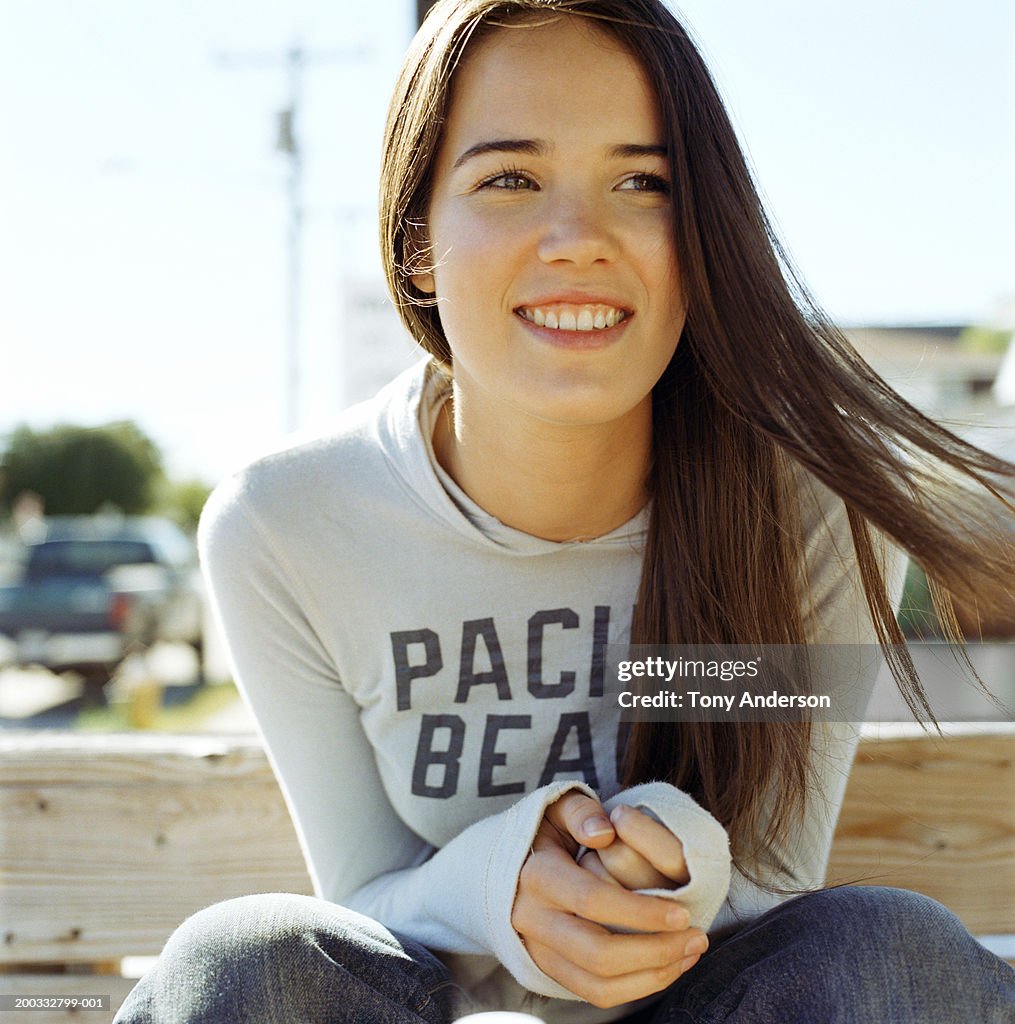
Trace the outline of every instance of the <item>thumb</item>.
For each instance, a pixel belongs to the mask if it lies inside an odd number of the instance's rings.
[[[558,832],[572,840],[575,847],[584,846],[595,849],[603,848],[611,843],[616,835],[615,829],[599,801],[579,791],[572,791],[565,794],[547,808],[545,816]]]

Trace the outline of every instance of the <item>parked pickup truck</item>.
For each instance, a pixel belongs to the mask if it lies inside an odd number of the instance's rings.
[[[55,517],[47,521],[43,532],[26,546],[20,583],[0,589],[0,643],[10,663],[42,665],[55,671],[74,669],[92,683],[103,683],[130,650],[162,640],[187,642],[201,652],[203,607],[194,546],[172,521],[151,517],[101,516]]]

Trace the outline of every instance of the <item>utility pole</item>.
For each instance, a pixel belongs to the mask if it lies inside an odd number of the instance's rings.
[[[345,64],[365,56],[364,48],[311,53],[297,42],[283,54],[219,54],[219,65],[229,69],[274,69],[284,65],[288,70],[288,104],[278,115],[277,151],[287,155],[289,168],[287,187],[289,214],[287,237],[286,337],[284,378],[285,382],[285,402],[284,423],[286,431],[292,432],[300,426],[302,243],[303,213],[302,182],[302,155],[298,130],[298,117],[302,95],[303,73],[308,64]]]
[[[302,200],[302,157],[297,134],[297,115],[301,98],[304,52],[301,46],[293,46],[288,53],[289,87],[289,106],[279,113],[276,149],[287,155],[289,162],[288,196],[289,200],[287,317],[285,430],[289,433],[298,429],[300,418],[300,370],[302,254],[303,205]]]

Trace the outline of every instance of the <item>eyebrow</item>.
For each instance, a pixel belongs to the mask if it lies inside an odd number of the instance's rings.
[[[504,153],[517,153],[537,156],[545,154],[548,148],[545,143],[531,139],[502,139],[482,142],[468,148],[456,159],[453,168],[457,169],[473,158],[493,152]],[[666,157],[669,149],[663,145],[619,144],[609,148],[608,155],[615,158],[625,158],[649,156]]]
[[[497,152],[508,153],[520,153],[528,155],[539,155],[545,152],[546,147],[538,141],[529,139],[502,139],[478,143],[465,150],[455,161],[453,168],[457,169],[471,159],[489,153]]]

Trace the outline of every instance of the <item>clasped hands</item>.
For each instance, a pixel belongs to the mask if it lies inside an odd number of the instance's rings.
[[[636,808],[619,806],[608,819],[600,802],[579,791],[570,791],[548,807],[520,875],[511,921],[532,959],[543,972],[582,999],[599,1007],[609,1007],[641,998],[666,988],[695,964],[708,945],[702,930],[689,927],[689,913],[677,902],[632,891],[649,888],[676,888],[689,880],[682,844],[669,830]],[[587,848],[580,861],[576,859],[581,847]]]

